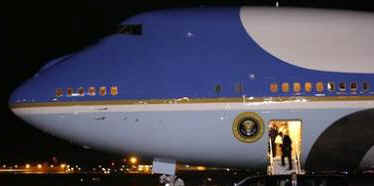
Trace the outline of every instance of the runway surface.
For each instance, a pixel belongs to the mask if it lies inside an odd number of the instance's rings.
[[[59,186],[162,186],[159,182],[159,175],[134,174],[118,175],[88,174],[73,174],[69,175],[63,174],[15,174],[0,174],[0,186],[48,186],[52,185]],[[186,186],[231,186],[247,176],[247,175],[241,172],[235,173],[221,173],[199,172],[190,172],[179,175],[179,177],[183,179]],[[358,176],[346,177],[339,183],[323,185],[324,186],[370,186],[374,185],[374,175]],[[316,185],[304,184],[298,184],[304,186],[314,186]],[[245,184],[252,186],[259,186],[256,184]]]

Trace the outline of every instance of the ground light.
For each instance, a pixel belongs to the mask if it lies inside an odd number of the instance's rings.
[[[135,157],[130,157],[129,161],[130,161],[131,164],[136,164],[138,161],[139,160]]]

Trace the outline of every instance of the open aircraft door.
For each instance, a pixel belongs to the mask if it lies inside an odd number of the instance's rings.
[[[269,123],[269,127],[268,134],[269,138],[268,147],[268,175],[290,174],[294,173],[298,174],[302,174],[302,170],[301,163],[300,159],[302,150],[302,120],[271,120]]]

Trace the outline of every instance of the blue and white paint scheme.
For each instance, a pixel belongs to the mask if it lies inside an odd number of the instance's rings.
[[[123,153],[136,153],[147,157],[171,159],[181,162],[255,168],[267,167],[268,122],[275,119],[298,119],[302,121],[303,147],[301,162],[305,169],[340,169],[353,168],[374,161],[374,49],[374,14],[362,12],[310,9],[241,7],[225,8],[206,8],[162,10],[139,14],[124,21],[121,25],[141,25],[141,34],[116,33],[105,38],[95,45],[73,54],[54,60],[44,67],[15,91],[8,102],[12,111],[21,118],[40,129],[71,141],[96,148]],[[243,143],[234,136],[232,126],[238,115],[245,112],[256,113],[264,122],[264,134],[254,143]],[[301,90],[293,91],[294,82],[301,84]],[[289,83],[289,91],[283,91],[283,83]],[[303,86],[309,82],[313,88],[307,91]],[[95,87],[95,95],[90,95],[89,87]],[[106,87],[106,94],[102,97],[100,87]],[[318,82],[323,84],[321,91],[316,88]],[[334,82],[334,88],[327,87],[329,82]],[[272,91],[270,86],[277,84],[277,89]],[[77,91],[82,86],[83,92]],[[69,87],[74,91],[69,93]]]

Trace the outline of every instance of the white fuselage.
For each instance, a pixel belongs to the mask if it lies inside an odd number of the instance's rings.
[[[374,105],[374,101],[352,101],[348,103],[344,101],[308,101],[300,99],[295,101],[275,102],[270,101],[262,102],[222,103],[192,103],[148,104],[144,103],[133,105],[97,105],[75,106],[59,106],[12,109],[16,114],[37,127],[71,141],[97,148],[123,153],[136,153],[148,157],[168,158],[187,163],[200,163],[224,166],[233,166],[255,168],[266,166],[267,160],[268,124],[270,120],[297,119],[302,121],[302,162],[304,162],[317,138],[333,123],[343,117],[352,113],[369,108]],[[257,112],[263,119],[266,127],[264,136],[257,142],[249,144],[240,142],[233,136],[232,125],[235,118],[240,112]]]

